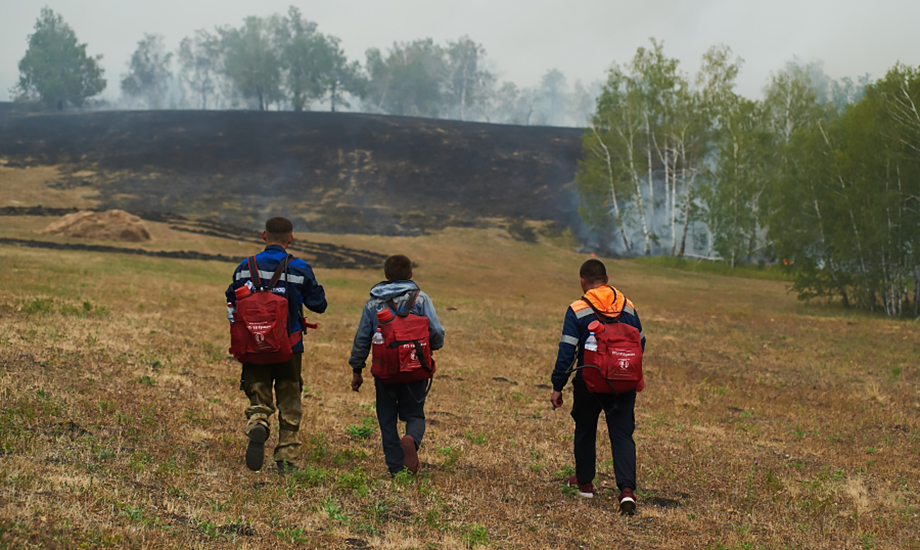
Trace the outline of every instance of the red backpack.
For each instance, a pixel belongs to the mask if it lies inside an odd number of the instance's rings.
[[[432,357],[429,341],[429,321],[427,317],[411,313],[411,309],[415,302],[420,290],[414,290],[408,304],[403,310],[397,309],[392,299],[378,310],[378,327],[372,342],[372,363],[371,374],[385,384],[406,383],[420,380],[431,379],[435,371],[435,363]]]
[[[292,355],[292,346],[298,342],[301,336],[300,332],[288,334],[288,299],[271,291],[286,271],[292,256],[288,255],[279,265],[268,284],[263,287],[254,255],[248,258],[248,263],[252,288],[250,292],[246,286],[237,289],[236,309],[230,326],[231,334],[231,344],[229,352],[242,363],[255,364],[266,364],[279,363],[289,360]]]
[[[619,322],[618,317],[611,318],[601,314],[587,298],[583,299],[591,306],[598,320],[592,321],[587,328],[594,333],[596,341],[596,351],[587,350],[587,344],[584,353],[584,366],[577,367],[582,370],[582,377],[589,391],[593,393],[614,394],[637,389],[643,379],[641,338],[639,330],[629,324]]]

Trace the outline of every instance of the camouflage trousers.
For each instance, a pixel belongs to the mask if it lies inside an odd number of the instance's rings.
[[[264,365],[244,364],[242,368],[241,388],[250,400],[250,404],[245,411],[247,422],[246,435],[257,425],[262,425],[270,432],[270,417],[275,411],[275,402],[277,406],[279,426],[278,441],[274,451],[274,460],[296,463],[299,458],[301,445],[299,430],[302,414],[301,396],[303,383],[301,373],[302,353],[294,353],[288,362]]]

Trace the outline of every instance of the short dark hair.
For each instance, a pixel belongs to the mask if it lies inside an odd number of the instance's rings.
[[[589,259],[583,263],[580,269],[580,277],[590,284],[594,284],[600,282],[604,282],[607,278],[606,267],[602,261],[595,259]]]
[[[407,256],[400,254],[390,256],[385,260],[384,267],[385,277],[390,281],[407,280],[411,279],[412,275],[412,262]]]
[[[279,242],[283,243],[293,232],[293,225],[291,221],[284,217],[273,217],[266,221],[265,228],[267,239],[272,242]]]

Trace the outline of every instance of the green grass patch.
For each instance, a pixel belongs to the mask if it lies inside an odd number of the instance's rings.
[[[467,533],[462,536],[464,541],[470,548],[482,545],[487,545],[489,542],[488,530],[483,526],[478,524],[474,524]]]
[[[346,428],[346,432],[352,436],[361,439],[368,439],[375,431],[377,422],[375,417],[366,417],[363,421],[361,425],[350,425]]]

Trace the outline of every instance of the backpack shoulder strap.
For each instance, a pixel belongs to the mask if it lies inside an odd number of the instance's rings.
[[[402,317],[407,317],[410,313],[413,306],[415,305],[420,289],[416,289],[409,292],[410,298],[408,305],[406,306],[404,310],[401,310],[396,307],[393,298],[387,301],[388,306],[395,312],[397,316]]]
[[[253,284],[258,290],[262,290],[263,286],[261,280],[261,278],[255,256],[251,256],[247,259],[250,275],[250,279]]]
[[[287,255],[278,266],[275,271],[268,285],[269,290],[270,289],[274,288],[279,281],[282,274],[286,274],[288,266],[290,261],[293,257],[292,255]],[[285,278],[287,284],[287,275]]]

